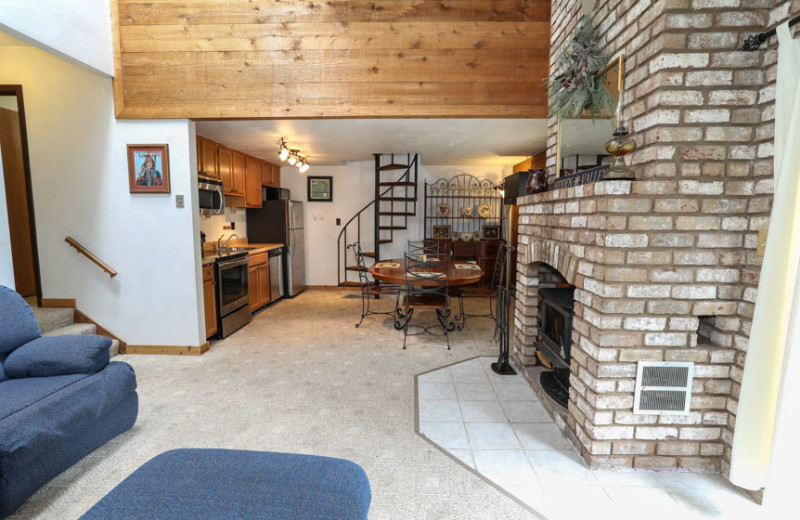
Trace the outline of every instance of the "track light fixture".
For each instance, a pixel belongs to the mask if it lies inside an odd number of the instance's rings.
[[[282,161],[287,161],[291,165],[297,166],[300,172],[305,173],[310,167],[306,156],[301,156],[298,149],[289,149],[284,138],[280,138],[278,158]]]

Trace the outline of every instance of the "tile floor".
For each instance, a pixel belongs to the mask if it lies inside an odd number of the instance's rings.
[[[548,415],[535,393],[521,375],[500,377],[489,368],[494,358],[478,357],[417,376],[418,433],[469,468],[538,514],[552,520],[587,518],[703,519],[707,518],[752,519],[760,517],[760,507],[718,475],[676,472],[624,471],[593,471],[588,468]]]

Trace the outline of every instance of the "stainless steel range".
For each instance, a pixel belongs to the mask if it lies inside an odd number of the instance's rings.
[[[249,282],[248,269],[249,255],[245,252],[220,253],[215,263],[217,277],[218,311],[218,334],[223,338],[228,336],[251,321],[251,313],[249,303]]]

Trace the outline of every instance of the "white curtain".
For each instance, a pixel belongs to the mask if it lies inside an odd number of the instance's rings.
[[[770,479],[770,460],[774,460],[772,472],[777,474],[789,459],[797,457],[797,448],[784,451],[787,426],[797,419],[798,380],[800,376],[800,264],[800,40],[793,40],[787,23],[778,27],[779,52],[775,114],[774,199],[746,360],[734,434],[730,478],[733,483],[747,489],[756,490],[766,486],[765,505],[777,479]],[[792,430],[791,435],[796,438],[800,433]]]

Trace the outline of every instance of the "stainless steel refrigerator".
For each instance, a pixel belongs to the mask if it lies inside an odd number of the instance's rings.
[[[246,210],[247,230],[247,235],[249,243],[281,243],[285,245],[284,264],[285,295],[292,298],[305,289],[303,202],[286,200],[264,200],[262,208],[250,208]]]

